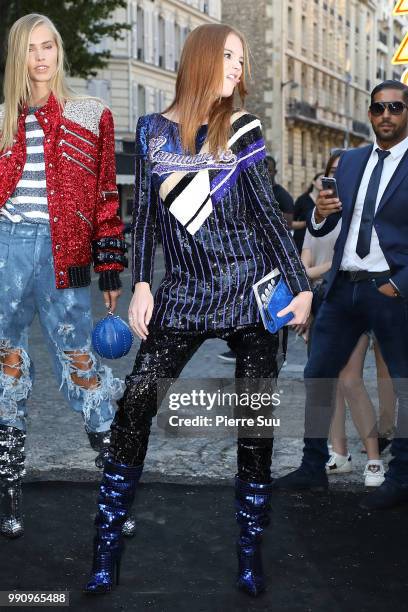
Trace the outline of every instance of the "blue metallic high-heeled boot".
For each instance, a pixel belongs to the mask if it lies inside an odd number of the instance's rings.
[[[86,593],[104,593],[111,590],[114,582],[119,585],[120,561],[123,548],[121,531],[134,498],[136,487],[142,473],[143,465],[132,467],[115,462],[111,459],[106,459],[98,500],[99,510],[94,521],[97,531],[94,541],[94,557],[91,577],[85,588]]]
[[[237,587],[255,597],[265,590],[265,585],[262,566],[261,551],[261,540],[263,531],[270,521],[269,513],[272,483],[265,484],[246,482],[236,476],[235,483],[236,517],[241,530],[237,545],[238,567],[238,574]]]
[[[111,442],[111,431],[109,430],[101,432],[94,432],[90,430],[85,425],[85,430],[88,437],[91,448],[98,453],[95,459],[95,465],[98,469],[102,469],[106,460],[111,456],[109,450]],[[128,537],[134,537],[136,530],[136,522],[134,517],[130,513],[123,525],[122,530],[122,535]]]

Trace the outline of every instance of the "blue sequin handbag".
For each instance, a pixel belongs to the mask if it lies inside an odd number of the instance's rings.
[[[282,317],[278,317],[277,313],[287,307],[293,299],[293,295],[280,273],[278,269],[275,269],[255,284],[253,288],[263,323],[266,329],[271,333],[275,333],[294,318],[294,313],[289,313]],[[280,277],[278,281],[276,277]]]
[[[110,359],[117,359],[126,355],[129,351],[133,342],[133,335],[128,325],[118,316],[109,311],[108,315],[96,323],[92,335],[92,341],[95,351],[102,357]]]

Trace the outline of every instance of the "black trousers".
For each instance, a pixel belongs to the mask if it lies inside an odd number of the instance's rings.
[[[157,414],[157,387],[160,379],[177,378],[184,367],[203,342],[209,338],[220,338],[227,341],[236,354],[235,378],[240,379],[268,379],[277,377],[279,369],[279,334],[270,334],[261,324],[223,330],[192,332],[173,329],[151,329],[146,341],[142,342],[136,357],[132,373],[126,377],[126,389],[111,427],[111,453],[115,461],[133,466],[143,464],[146,455],[152,419]],[[265,483],[271,481],[270,472],[273,441],[272,437],[239,437],[237,452],[238,476],[245,481]]]

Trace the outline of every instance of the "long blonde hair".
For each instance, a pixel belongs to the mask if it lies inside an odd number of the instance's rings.
[[[57,68],[49,87],[62,107],[66,99],[76,97],[67,84],[64,69],[64,51],[61,36],[52,21],[44,15],[33,13],[24,16],[17,20],[10,29],[8,40],[8,48],[4,80],[4,118],[0,138],[0,151],[13,146],[13,139],[18,130],[18,117],[23,106],[29,102],[32,93],[28,71],[28,59],[30,38],[33,31],[38,25],[45,25],[52,33],[58,50]]]
[[[234,94],[227,98],[219,97],[219,92],[222,87],[224,72],[224,65],[223,61],[225,44],[228,35],[232,33],[238,36],[242,43],[244,51],[244,63],[242,75],[237,88],[242,107],[247,94],[246,76],[250,71],[248,46],[244,35],[231,26],[222,24],[207,24],[195,28],[187,38],[182,51],[176,83],[175,97],[172,103],[165,112],[177,109],[183,149],[187,152],[194,153],[196,132],[208,114],[208,134],[207,138],[210,152],[216,155],[226,147],[230,131],[230,118],[234,110]]]

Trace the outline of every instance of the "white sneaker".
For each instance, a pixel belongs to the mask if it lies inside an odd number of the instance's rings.
[[[336,451],[331,451],[330,457],[325,467],[327,474],[342,473],[347,473],[352,471],[352,461],[350,453],[346,456],[341,455],[335,452]]]
[[[364,483],[366,487],[378,487],[384,482],[385,476],[384,468],[383,463],[373,463],[368,461],[365,468],[363,475],[365,478],[365,483]]]

